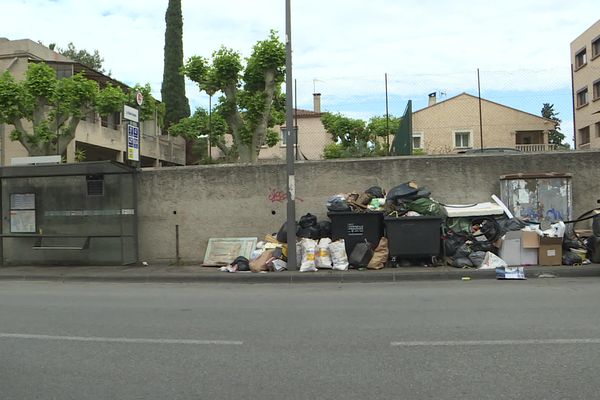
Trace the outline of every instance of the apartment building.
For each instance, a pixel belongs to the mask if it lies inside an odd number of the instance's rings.
[[[600,148],[600,19],[573,41],[570,46],[573,86],[573,99],[575,114],[575,144],[577,149],[585,149]]]
[[[101,117],[94,113],[86,116],[78,125],[74,139],[70,143],[66,152],[66,162],[74,162],[77,154],[84,154],[86,161],[114,160],[124,163],[127,159],[127,137],[128,121],[124,119],[121,112],[105,117]],[[28,39],[16,40],[0,38],[0,74],[7,70],[17,79],[22,79],[30,62],[44,62],[56,70],[58,78],[68,77],[81,72],[86,78],[97,81],[102,86],[109,84],[122,87],[125,91],[132,88],[112,78],[69,59],[40,44]],[[139,122],[140,136],[139,140],[140,162],[141,167],[153,167],[177,165],[185,165],[185,142],[183,138],[163,135],[156,118]],[[0,166],[10,165],[12,158],[28,156],[27,150],[18,142],[10,140],[11,125],[0,125]]]

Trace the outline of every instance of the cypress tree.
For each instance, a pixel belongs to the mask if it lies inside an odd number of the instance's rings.
[[[173,124],[178,122],[181,119],[190,116],[190,109],[188,100],[185,94],[185,87],[184,76],[180,73],[180,69],[183,65],[183,21],[181,5],[181,0],[169,0],[165,16],[166,28],[165,32],[164,55],[164,68],[162,85],[161,90],[162,101],[165,105],[166,110],[164,124],[165,132]]]

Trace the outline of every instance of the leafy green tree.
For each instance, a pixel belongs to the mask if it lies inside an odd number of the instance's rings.
[[[386,137],[388,133],[388,122],[384,116],[380,116],[372,117],[367,124],[364,120],[350,118],[337,113],[324,113],[321,118],[324,128],[331,136],[334,143],[325,147],[324,152],[324,158],[365,157],[387,155],[386,145],[382,143],[382,138]],[[389,120],[389,132],[392,134],[398,129],[401,119],[390,115]]]
[[[45,63],[30,63],[24,80],[18,82],[7,70],[0,78],[0,122],[12,125],[15,129],[10,133],[11,140],[19,141],[31,156],[36,156],[57,154],[63,155],[70,141],[74,138],[77,127],[82,118],[91,111],[96,111],[103,116],[121,110],[126,100],[126,94],[118,87],[108,86],[100,91],[97,82],[86,79],[81,73],[58,81],[55,71]]]
[[[64,56],[69,58],[74,61],[78,62],[90,68],[105,74],[106,72],[103,67],[104,58],[101,57],[98,50],[96,48],[93,53],[91,53],[84,49],[78,50],[71,41],[67,46],[67,48],[63,48],[57,47],[53,44],[49,46],[52,50],[56,50],[56,51]]]
[[[387,119],[385,116],[376,116],[371,118],[368,123],[366,130],[370,137],[384,138],[389,135],[394,135],[397,130],[399,129],[402,118],[390,115]]]
[[[165,105],[165,118],[164,125],[166,129],[181,119],[190,116],[190,108],[188,100],[185,94],[185,84],[184,77],[181,73],[181,69],[183,65],[183,20],[181,6],[181,0],[169,0],[167,9],[165,15],[166,28],[165,32],[164,55],[164,63],[163,78],[161,90],[162,101]]]
[[[232,149],[227,144],[225,140],[225,136],[228,130],[227,123],[220,113],[213,113],[209,116],[208,111],[202,108],[198,108],[192,116],[187,118],[182,119],[177,123],[170,126],[169,133],[176,136],[181,136],[191,141],[195,159],[203,159],[208,163],[208,145],[215,146],[220,149],[224,156],[225,161],[231,161],[232,153]]]
[[[556,122],[556,128],[549,131],[549,143],[557,145],[561,147],[570,148],[569,144],[564,144],[563,141],[565,139],[565,135],[560,131],[561,118],[558,118],[559,113],[554,110],[554,104],[544,103],[541,112],[542,117],[549,119]]]
[[[210,95],[221,92],[215,112],[221,115],[228,124],[228,132],[233,138],[233,144],[226,154],[232,159],[238,159],[243,162],[256,162],[262,145],[274,146],[279,141],[279,134],[270,128],[284,122],[285,114],[284,110],[285,98],[280,89],[285,77],[285,46],[278,38],[275,31],[271,31],[269,38],[254,45],[252,53],[243,66],[240,54],[234,50],[223,47],[213,53],[211,63],[205,57],[195,56],[189,58],[183,69],[185,75],[198,84],[199,89]]]
[[[354,147],[361,142],[366,142],[369,140],[370,136],[366,129],[366,125],[365,121],[358,119],[354,119],[344,116],[339,113],[324,113],[321,117],[321,121],[326,131],[330,134],[333,141],[346,148]]]

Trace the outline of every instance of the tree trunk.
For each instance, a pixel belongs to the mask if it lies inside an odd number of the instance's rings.
[[[268,126],[275,89],[275,85],[274,81],[275,77],[275,70],[269,70],[265,72],[265,96],[263,106],[263,111],[262,116],[253,133],[252,144],[253,158],[252,162],[256,162],[262,146],[264,143]]]
[[[242,144],[240,144],[239,146],[238,144],[239,161],[243,163],[256,163],[256,162],[258,158],[258,153],[253,149],[252,145]]]

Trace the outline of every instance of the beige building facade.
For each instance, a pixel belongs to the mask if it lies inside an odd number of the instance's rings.
[[[298,143],[295,149],[296,160],[316,160],[323,159],[323,150],[326,144],[332,143],[331,135],[327,133],[321,121],[321,94],[316,92],[313,96],[313,110],[294,109],[294,114],[295,126],[297,127]],[[273,128],[280,133],[280,141],[273,147],[264,146],[259,153],[259,159],[264,160],[285,160],[287,144],[285,134],[285,126],[277,126]]]
[[[573,101],[575,113],[575,140],[577,149],[600,148],[600,19],[571,43],[570,47],[573,83]]]
[[[482,147],[482,138],[484,148],[513,148],[526,152],[541,152],[554,150],[556,146],[548,143],[548,134],[556,125],[554,121],[487,100],[481,98],[481,120],[479,98],[466,93],[462,93],[454,97],[438,102],[434,94],[429,95],[429,106],[413,113],[413,149],[428,154],[449,154],[471,149],[478,149]]]
[[[74,162],[76,153],[85,154],[85,161],[115,160],[124,163],[127,159],[127,131],[129,123],[120,112],[102,119],[98,114],[92,113],[79,122],[74,139],[70,142],[65,155],[67,162]],[[30,62],[44,62],[56,70],[59,78],[68,77],[81,72],[89,79],[95,80],[102,86],[108,83],[120,86],[125,90],[131,89],[128,86],[101,73],[69,59],[36,42],[27,39],[19,40],[10,40],[0,37],[0,74],[7,70],[17,79],[22,79]],[[140,163],[142,167],[154,167],[172,165],[185,165],[185,140],[182,138],[163,135],[158,125],[156,116],[153,120],[140,121]],[[12,158],[28,156],[27,150],[18,142],[10,140],[9,134],[13,129],[12,125],[0,125],[0,165],[10,165]]]

